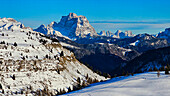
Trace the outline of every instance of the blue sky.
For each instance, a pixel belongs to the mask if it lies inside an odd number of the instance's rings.
[[[0,12],[0,17],[10,17],[15,19],[23,23],[27,26],[29,26],[35,28],[39,26],[41,24],[46,24],[46,25],[53,21],[59,22],[60,18],[64,15],[68,15],[70,12],[74,12],[78,15],[82,15],[86,16],[91,23],[95,28],[97,32],[101,30],[109,30],[113,32],[117,30],[117,29],[121,29],[122,31],[127,30],[131,30],[137,33],[142,33],[146,32],[155,33],[161,31],[167,27],[170,26],[170,8],[169,3],[170,5],[170,0],[0,0],[1,11]],[[103,22],[98,22],[98,21],[102,21]]]

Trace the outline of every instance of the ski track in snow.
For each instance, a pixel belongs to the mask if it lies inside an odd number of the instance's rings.
[[[162,72],[160,73],[160,77],[157,77],[157,72],[149,72],[145,73],[137,74],[133,76],[124,77],[120,77],[114,78],[108,81],[104,82],[97,83],[90,86],[81,90],[75,91],[64,95],[67,96],[170,96],[170,77],[169,75],[165,75],[164,72]]]

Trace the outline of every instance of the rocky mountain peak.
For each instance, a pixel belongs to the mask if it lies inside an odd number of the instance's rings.
[[[104,36],[106,36],[106,32],[104,30],[100,32],[99,35]]]
[[[74,13],[70,13],[66,16],[62,16],[62,17],[59,23],[53,22],[50,24],[48,26],[46,34],[48,35],[50,29],[51,30],[56,31],[61,33],[62,35],[67,36],[71,38],[83,38],[91,36],[92,37],[98,35],[95,30],[89,23],[89,22],[86,17],[81,15],[79,16]],[[35,31],[41,32],[41,30],[36,30],[39,28],[35,29]]]
[[[23,24],[20,22],[19,22],[12,18],[0,18],[0,30],[21,30],[24,29],[31,30],[33,29],[29,27],[25,27],[24,24]]]
[[[57,26],[57,23],[54,21],[52,22],[48,25],[47,26],[53,27]]]
[[[157,37],[159,38],[163,38],[167,39],[167,40],[170,44],[170,28],[166,28],[165,31],[158,33]]]
[[[133,36],[132,31],[128,30],[129,31],[122,32],[121,30],[117,30],[115,34],[118,38],[123,38],[134,37],[134,34]]]
[[[125,36],[132,36],[132,34],[133,36],[132,31],[128,30],[129,31],[125,31]]]
[[[78,17],[77,14],[73,13],[69,13],[69,16],[68,14],[69,19],[76,18]]]
[[[40,26],[40,27],[45,28],[47,27],[43,24],[41,25]]]
[[[47,27],[43,24],[41,25],[36,29],[34,31],[40,32],[44,34],[47,34]]]
[[[120,38],[119,35],[122,31],[121,30],[117,30],[115,34],[115,36],[116,34],[118,38]]]

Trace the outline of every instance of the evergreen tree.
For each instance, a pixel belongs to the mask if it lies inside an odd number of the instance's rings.
[[[72,91],[70,87],[68,88],[68,92],[71,92]]]
[[[0,89],[3,89],[1,83],[0,85]]]
[[[87,80],[89,77],[87,73],[86,78]]]
[[[126,75],[125,70],[123,70],[122,75],[123,76],[125,76]]]
[[[170,67],[168,63],[165,69],[165,74],[169,74],[169,69]]]
[[[80,85],[81,83],[80,76],[79,78],[78,76],[77,81]]]
[[[64,52],[62,51],[60,55],[60,57],[64,56]]]
[[[15,80],[15,73],[12,77],[13,80]]]
[[[15,41],[14,44],[15,48],[17,45],[17,43]]]
[[[2,94],[4,94],[5,93],[3,88],[2,90]]]
[[[159,71],[158,70],[155,65],[153,70],[155,71]]]
[[[83,80],[82,87],[86,87],[87,85],[85,81],[86,80]]]

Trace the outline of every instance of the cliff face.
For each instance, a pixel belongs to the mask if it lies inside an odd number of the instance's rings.
[[[74,13],[68,13],[70,14],[66,16],[62,16],[62,17],[59,23],[53,22],[51,24],[47,25],[48,29],[47,27],[47,31],[50,31],[51,30],[59,32],[65,36],[67,36],[71,38],[84,38],[90,36],[96,36],[97,34],[95,30],[89,23],[89,22],[86,17],[81,15],[79,16],[78,16]],[[37,28],[36,30],[35,28],[35,31],[42,32],[40,29],[41,28]],[[46,35],[52,34],[50,32],[46,32]]]
[[[167,39],[168,43],[170,43],[170,28],[166,28],[165,31],[158,33],[157,39],[158,38],[163,38]]]

